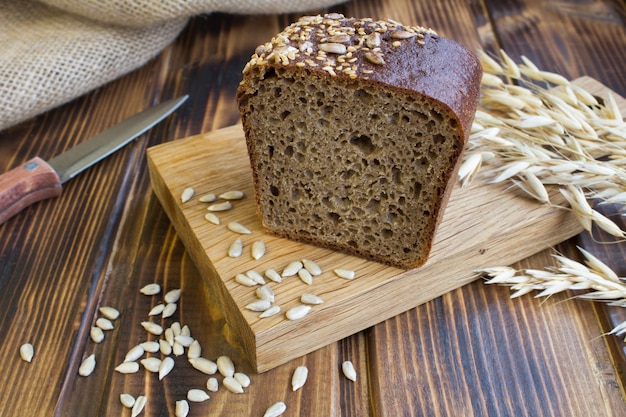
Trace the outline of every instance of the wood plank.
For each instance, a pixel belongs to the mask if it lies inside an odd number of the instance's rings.
[[[193,187],[199,195],[224,192],[233,189],[243,190],[249,197],[253,195],[250,171],[245,144],[240,126],[236,126],[150,148],[147,152],[153,187],[175,227],[223,309],[227,320],[239,336],[251,362],[257,371],[262,372],[357,332],[455,289],[473,280],[475,268],[488,264],[511,264],[575,235],[582,230],[570,214],[539,205],[517,194],[506,191],[507,185],[488,184],[485,177],[466,189],[455,188],[435,240],[429,261],[420,270],[404,271],[309,245],[301,244],[267,234],[260,224],[252,197],[235,203],[236,209],[221,216],[223,223],[238,221],[253,230],[253,235],[242,237],[247,252],[255,239],[264,241],[271,254],[257,262],[248,255],[235,259],[227,256],[228,245],[237,237],[223,225],[216,227],[204,220],[207,205],[195,199],[184,205],[179,198],[186,187]],[[314,259],[326,272],[338,267],[356,270],[359,278],[347,283],[328,272],[315,279],[315,285],[308,288],[295,278],[272,286],[281,299],[280,306],[285,311],[298,304],[301,292],[313,292],[323,296],[324,302],[303,319],[296,322],[286,320],[282,314],[266,319],[258,319],[258,313],[251,312],[244,307],[255,299],[254,292],[234,282],[235,275],[252,269],[262,272],[269,268],[281,271],[289,262],[304,258]],[[578,81],[581,86],[594,85],[594,80],[587,78]]]

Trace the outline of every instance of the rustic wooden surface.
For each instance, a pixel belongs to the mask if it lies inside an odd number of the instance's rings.
[[[289,406],[286,415],[319,416],[485,416],[626,416],[623,381],[626,364],[623,339],[602,335],[626,317],[624,311],[558,295],[542,302],[529,296],[510,301],[508,289],[474,282],[391,319],[265,373],[254,374],[220,312],[150,187],[145,151],[150,146],[236,124],[240,120],[233,97],[243,66],[254,48],[298,16],[236,16],[217,14],[193,18],[176,42],[146,66],[71,103],[0,133],[0,171],[4,172],[36,156],[50,158],[132,114],[162,100],[188,93],[191,99],[177,113],[126,148],[66,184],[61,197],[34,205],[0,227],[0,358],[4,359],[0,381],[0,415],[81,416],[131,415],[119,403],[119,393],[144,394],[150,398],[142,416],[173,416],[175,401],[184,398],[187,388],[203,386],[207,377],[186,366],[184,358],[177,358],[177,368],[161,382],[154,374],[121,375],[113,370],[130,348],[147,337],[139,324],[157,299],[140,295],[138,289],[146,283],[159,282],[167,289],[181,287],[184,292],[175,319],[189,325],[207,357],[230,354],[238,369],[251,375],[253,384],[240,396],[221,390],[205,403],[192,405],[190,415],[261,416],[268,404],[282,399]],[[502,47],[512,56],[526,55],[538,65],[571,78],[589,75],[626,97],[626,4],[622,1],[473,1],[359,0],[332,9],[348,15],[392,18],[406,23],[428,25],[470,47],[494,51]],[[584,233],[554,249],[577,258],[576,245],[583,246],[607,262],[620,276],[626,276],[625,245],[601,245]],[[101,305],[116,306],[123,314],[99,346],[89,341],[88,332]],[[294,367],[303,363],[309,367],[309,379],[303,390],[292,392],[288,382]],[[79,377],[77,371],[81,358],[94,351],[99,362],[92,377]],[[551,251],[544,251],[515,265],[519,267],[542,267],[552,262]],[[356,383],[345,380],[337,369],[345,358],[353,361],[359,376]],[[35,356],[31,364],[19,360],[18,347],[27,340],[35,346]]]

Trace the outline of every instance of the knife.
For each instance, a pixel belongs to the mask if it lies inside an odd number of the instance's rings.
[[[117,124],[97,135],[47,162],[40,158],[36,157],[0,176],[0,225],[28,206],[41,200],[60,196],[64,183],[83,171],[121,148],[160,122],[187,100],[188,96],[187,95],[166,101],[137,114]]]

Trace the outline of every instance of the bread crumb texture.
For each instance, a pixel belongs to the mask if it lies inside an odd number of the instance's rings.
[[[258,210],[265,228],[277,235],[338,250],[401,268],[413,268],[423,265],[428,258],[436,228],[450,192],[478,100],[481,69],[476,57],[458,43],[439,37],[432,29],[408,26],[389,20],[354,19],[335,14],[306,16],[289,26],[269,42],[258,47],[243,71],[244,76],[237,93],[252,169]]]

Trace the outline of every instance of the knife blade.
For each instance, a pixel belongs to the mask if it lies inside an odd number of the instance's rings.
[[[63,184],[86,169],[110,155],[153,127],[169,115],[187,100],[187,95],[166,101],[128,118],[47,162],[37,156],[21,165],[14,168],[0,176],[0,225],[33,203],[49,198],[58,197],[61,193]]]

